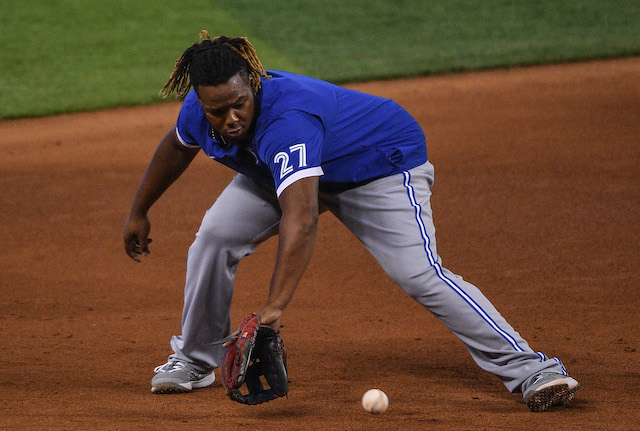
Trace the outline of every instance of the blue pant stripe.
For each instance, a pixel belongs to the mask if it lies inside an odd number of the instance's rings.
[[[553,358],[551,358],[555,361],[560,365],[562,372],[563,375],[568,375],[568,373],[562,362],[559,358],[555,357]]]
[[[467,302],[483,319],[513,347],[516,351],[523,352],[524,350],[519,346],[514,338],[498,326],[496,322],[461,288],[453,281],[444,275],[441,265],[436,261],[430,248],[430,238],[427,232],[421,217],[421,207],[415,197],[415,192],[413,187],[410,183],[411,176],[409,171],[404,171],[404,185],[407,190],[408,196],[411,203],[415,210],[415,217],[419,227],[423,240],[425,252],[432,267],[434,267],[439,278]]]

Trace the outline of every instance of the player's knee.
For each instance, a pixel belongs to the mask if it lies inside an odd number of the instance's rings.
[[[401,266],[394,269],[395,271],[387,272],[393,281],[398,285],[411,297],[415,299],[429,294],[430,287],[434,285],[434,281],[438,278],[437,272],[433,266],[423,267],[422,268]]]
[[[206,246],[208,247],[213,246],[221,248],[236,246],[239,242],[239,235],[232,229],[226,229],[223,225],[215,224],[216,225],[203,226],[198,230],[194,244],[198,246]]]

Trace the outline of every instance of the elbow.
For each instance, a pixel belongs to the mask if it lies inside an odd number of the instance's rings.
[[[303,235],[314,235],[317,229],[318,219],[318,211],[309,211],[311,212],[306,212],[303,216],[299,217],[296,224],[297,224],[299,232]]]
[[[318,218],[318,213],[317,208],[298,208],[300,209],[293,214],[285,214],[281,223],[281,228],[287,230],[291,229],[291,232],[296,232],[297,235],[303,237],[309,237],[314,236],[317,230]]]
[[[318,220],[318,216],[317,212],[311,216],[310,217],[309,221],[306,227],[311,234],[315,234],[317,230]]]

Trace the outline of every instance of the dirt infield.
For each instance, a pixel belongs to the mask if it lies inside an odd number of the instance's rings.
[[[169,336],[179,333],[186,252],[203,215],[233,174],[202,155],[152,210],[152,255],[139,265],[123,252],[122,231],[132,197],[159,140],[173,124],[180,106],[176,104],[0,122],[0,336],[0,430],[39,429],[79,430],[198,429],[337,430],[638,429],[640,366],[640,57],[622,60],[504,70],[351,85],[355,89],[394,98],[417,118],[427,133],[429,156],[437,169],[433,203],[439,250],[445,266],[479,286],[534,349],[559,357],[583,386],[570,406],[535,415],[494,376],[479,370],[459,341],[387,278],[361,244],[331,215],[322,215],[314,259],[285,315],[283,335],[289,346],[290,397],[251,408],[228,401],[220,384],[185,395],[159,396],[149,392],[153,368],[167,360]],[[234,322],[264,304],[276,247],[273,238],[240,265],[232,312]],[[379,417],[367,413],[359,406],[362,393],[375,386],[389,395],[390,409]]]

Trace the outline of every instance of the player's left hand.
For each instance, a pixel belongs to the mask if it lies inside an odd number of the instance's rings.
[[[260,316],[252,313],[243,319],[237,331],[230,335],[225,345],[227,349],[223,360],[221,373],[224,386],[227,394],[231,399],[240,403],[254,405],[270,401],[279,397],[286,396],[289,390],[287,373],[286,352],[283,342],[278,332],[273,331],[271,327],[260,323]],[[249,391],[247,394],[242,394],[240,389],[245,383]],[[264,387],[260,376],[263,376],[269,388]],[[218,345],[219,341],[213,343]]]
[[[269,325],[275,332],[279,331],[281,323],[281,318],[283,310],[268,304],[257,314],[260,316],[260,320],[261,324],[265,325]]]

